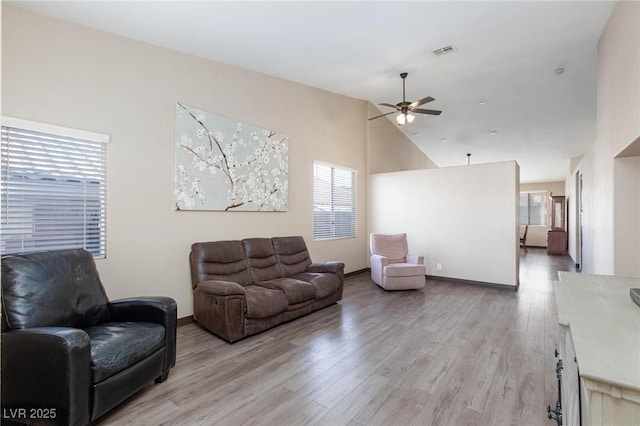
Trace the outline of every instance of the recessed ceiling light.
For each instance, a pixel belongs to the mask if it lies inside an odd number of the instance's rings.
[[[493,130],[488,133],[492,136],[496,136],[494,135],[498,134],[498,131],[497,130]]]
[[[440,138],[441,143],[442,142],[446,142],[448,139],[445,137],[441,137],[443,138]]]
[[[563,67],[559,67],[557,68],[556,68],[554,72],[555,72],[556,75],[560,75],[564,73],[565,69]]]
[[[478,101],[480,105],[484,105],[488,103],[488,100],[484,99],[482,99]]]

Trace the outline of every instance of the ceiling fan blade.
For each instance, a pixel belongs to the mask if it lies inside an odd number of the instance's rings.
[[[392,111],[392,112],[387,113],[376,116],[368,119],[369,120],[377,119],[378,118],[388,115],[396,113],[396,111]]]
[[[411,112],[416,113],[425,114],[436,115],[440,115],[442,112],[443,111],[426,109],[414,108],[416,109],[412,109]]]
[[[429,96],[414,102],[409,105],[409,108],[412,109],[422,105],[426,103],[431,102],[435,100],[433,97]]]
[[[388,103],[381,103],[378,105],[384,106],[391,107],[397,110],[399,110],[398,106],[397,105],[393,105]]]

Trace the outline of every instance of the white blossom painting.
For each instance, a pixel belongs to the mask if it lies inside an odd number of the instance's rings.
[[[176,210],[261,211],[288,211],[288,136],[269,130],[220,116],[178,103],[176,107],[175,126],[175,155],[176,159],[175,182]]]

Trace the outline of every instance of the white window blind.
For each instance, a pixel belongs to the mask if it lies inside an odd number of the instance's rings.
[[[104,140],[93,140],[48,132],[47,129],[57,130],[62,129],[33,122],[34,126],[18,126],[3,125],[1,129],[1,196],[0,209],[1,219],[0,252],[4,254],[75,248],[84,248],[96,257],[105,257],[106,219],[106,142],[109,138],[100,134]],[[75,134],[85,135],[90,133],[79,131]]]
[[[549,197],[547,192],[525,192],[520,193],[519,212],[519,225],[547,225],[547,201]]]
[[[355,195],[356,181],[356,171],[323,163],[314,162],[314,240],[355,237],[356,213]]]

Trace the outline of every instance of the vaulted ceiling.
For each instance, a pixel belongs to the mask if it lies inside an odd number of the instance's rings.
[[[569,172],[569,159],[584,153],[596,136],[596,93],[597,43],[615,3],[598,1],[420,2],[312,2],[116,1],[50,1],[4,2],[68,21],[363,100],[396,104],[402,100],[401,71],[410,73],[406,81],[408,101],[432,95],[436,100],[423,107],[445,111],[439,116],[417,116],[413,123],[400,127],[438,166],[467,165],[467,153],[472,153],[471,163],[516,160],[521,165],[521,182],[562,181]],[[454,52],[437,56],[432,51],[452,45]],[[380,113],[390,112],[390,108],[379,106]],[[395,114],[377,120],[395,119]],[[370,122],[375,132],[376,120]]]

